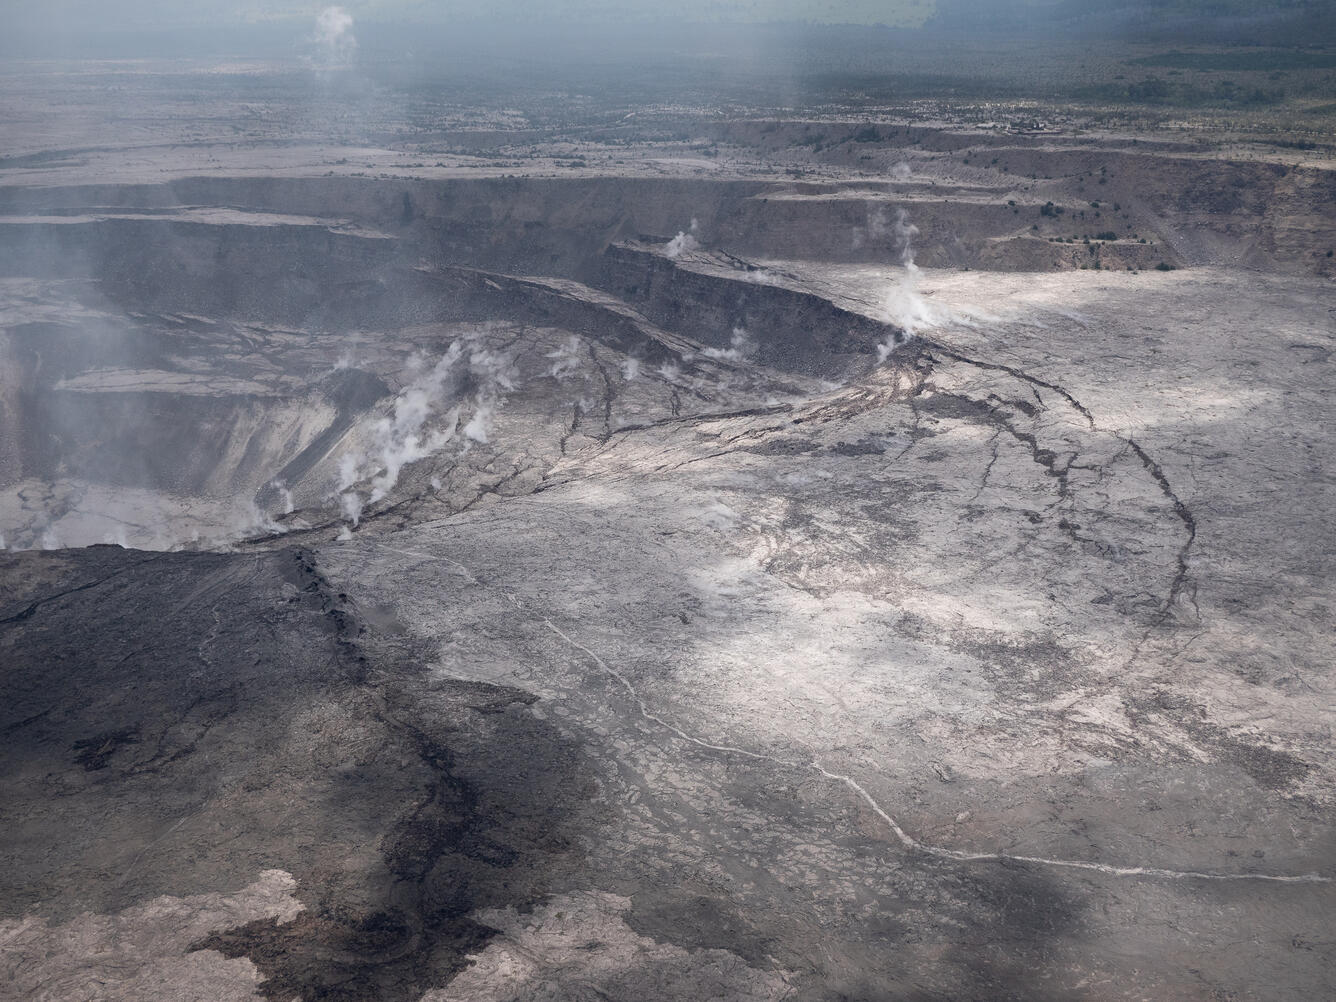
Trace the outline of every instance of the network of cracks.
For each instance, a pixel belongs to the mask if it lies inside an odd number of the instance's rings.
[[[831,195],[750,184],[567,186],[501,180],[454,185],[313,180],[255,187],[219,179],[123,192],[59,190],[4,223],[0,527],[12,552],[0,556],[5,802],[12,806],[3,947],[23,993],[144,998],[152,990],[280,999],[1317,997],[1330,982],[1330,662],[1323,643],[1330,556],[1304,543],[1331,528],[1320,474],[1332,337],[1319,280],[1208,269],[1117,273],[918,270],[913,215],[891,189]]]

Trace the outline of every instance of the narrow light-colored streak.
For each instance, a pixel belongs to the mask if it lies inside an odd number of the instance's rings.
[[[145,855],[177,831],[196,812],[192,811],[183,816],[164,833],[142,848],[124,872],[115,886],[119,887],[128,879],[136,867]]]
[[[642,717],[658,724],[684,740],[703,748],[714,751],[736,754],[753,759],[770,761],[787,766],[796,765],[767,755],[732,746],[713,744],[692,736],[666,720],[651,712],[629,681],[588,648],[574,640],[545,618],[543,621],[547,628],[571,646],[581,651],[591,659],[607,674],[616,680],[622,686],[637,705]]]
[[[465,565],[443,555],[399,548],[382,544],[383,549],[405,556],[416,558],[428,562],[438,561],[449,564],[458,570],[474,584],[482,583]]]
[[[629,680],[588,647],[575,640],[545,617],[543,622],[547,629],[571,647],[581,652],[624,689],[642,717],[660,726],[688,743],[710,751],[736,755],[797,770],[814,770],[827,779],[841,783],[862,800],[885,824],[904,847],[937,858],[959,862],[1013,862],[1089,871],[1117,877],[1142,877],[1173,880],[1244,881],[1302,884],[1331,884],[1334,878],[1316,873],[1289,875],[1250,873],[1232,874],[1175,870],[1166,868],[1117,866],[1089,861],[1061,859],[1002,853],[973,853],[925,844],[908,834],[862,785],[850,776],[829,771],[816,759],[807,762],[788,760],[734,746],[713,743],[696,737],[651,711]],[[455,567],[476,584],[483,584],[465,565],[441,554],[384,547],[401,555],[445,562]],[[511,593],[503,592],[506,599],[519,611],[523,604]]]
[[[904,847],[938,858],[961,862],[1017,862],[1053,867],[1085,870],[1118,877],[1144,877],[1177,880],[1244,881],[1321,884],[1332,883],[1334,878],[1315,873],[1292,875],[1249,873],[1231,874],[1176,870],[1153,867],[1126,867],[1079,860],[1069,860],[1001,853],[972,853],[925,844],[910,836],[889,813],[852,777],[827,770],[817,761],[804,762],[787,760],[732,746],[716,744],[694,737],[651,711],[629,681],[589,648],[570,637],[545,617],[544,626],[570,646],[582,652],[605,673],[618,682],[636,704],[642,717],[658,724],[685,741],[708,750],[762,760],[797,770],[812,769],[826,778],[843,784],[865,802],[886,825]]]

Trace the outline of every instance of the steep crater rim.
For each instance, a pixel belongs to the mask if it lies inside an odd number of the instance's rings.
[[[50,191],[44,204],[16,206],[0,222],[0,292],[13,322],[3,329],[0,401],[7,419],[0,447],[0,531],[7,546],[27,549],[114,542],[148,548],[210,547],[296,528],[358,526],[363,512],[445,491],[445,509],[459,508],[503,461],[527,489],[585,441],[688,414],[732,411],[802,399],[868,373],[907,337],[901,329],[779,282],[731,251],[709,251],[701,238],[654,237],[690,190],[635,189],[650,200],[584,211],[565,202],[571,192],[539,183],[540,205],[521,206],[534,193],[523,185],[502,185],[512,201],[457,204],[450,184],[430,189],[434,206],[392,186],[340,201],[337,219],[310,202],[311,187],[333,196],[340,187],[252,182],[259,204],[246,204],[235,185],[181,192],[178,206],[157,204],[173,186],[87,192],[79,205],[68,190]],[[711,185],[712,196],[751,198],[755,186],[725,193]],[[273,203],[290,195],[295,204],[283,213]]]

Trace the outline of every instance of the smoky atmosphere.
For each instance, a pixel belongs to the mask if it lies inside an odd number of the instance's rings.
[[[1336,740],[1336,2],[1332,0],[495,0],[199,0],[9,0],[0,7],[0,1001],[32,1002],[1300,1002],[1336,998]]]

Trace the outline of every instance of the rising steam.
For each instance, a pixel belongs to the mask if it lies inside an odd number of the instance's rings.
[[[922,271],[914,261],[913,240],[920,232],[917,226],[909,222],[907,210],[897,208],[891,230],[898,248],[902,269],[892,283],[884,304],[885,320],[902,328],[907,337],[912,337],[920,331],[943,320],[918,290]],[[878,346],[879,361],[884,361],[895,347],[893,338]]]
[[[320,65],[329,68],[349,65],[352,61],[357,49],[357,41],[352,31],[353,19],[342,7],[330,6],[325,8],[317,15],[315,27],[311,40],[315,48],[314,60]]]
[[[487,443],[496,412],[507,392],[514,390],[512,360],[466,340],[452,343],[442,357],[428,369],[419,357],[410,358],[410,370],[420,372],[395,400],[390,414],[371,425],[370,448],[340,456],[336,488],[342,515],[353,527],[359,524],[366,505],[383,500],[397,484],[405,466],[441,452],[462,433],[465,452],[472,443]],[[469,416],[460,428],[464,413],[469,407],[465,386],[474,387]],[[365,497],[355,488],[364,481],[370,492]]]
[[[580,339],[573,335],[555,350],[545,356],[554,360],[553,364],[548,373],[561,381],[581,368],[582,352]]]
[[[295,500],[292,492],[288,487],[285,481],[277,479],[271,482],[272,488],[278,493],[283,506],[283,514],[292,514],[295,510]]]
[[[747,331],[741,327],[736,327],[732,329],[731,348],[724,349],[709,347],[703,349],[702,354],[707,357],[712,359],[736,362],[745,360],[755,349],[755,345],[750,338]]]
[[[689,253],[697,249],[700,245],[698,237],[699,229],[699,221],[693,217],[688,231],[681,231],[669,241],[665,248],[666,255],[671,259],[676,259],[684,253]]]

